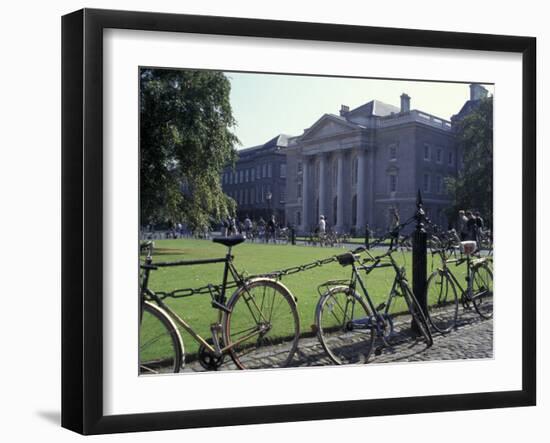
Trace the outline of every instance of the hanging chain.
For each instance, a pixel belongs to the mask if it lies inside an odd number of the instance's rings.
[[[291,267],[266,273],[250,275],[240,274],[240,281],[227,282],[226,289],[231,289],[239,286],[243,282],[259,278],[271,278],[280,280],[283,276],[287,276],[306,271],[337,261],[337,255],[335,255],[330,257],[305,264]],[[222,285],[215,285],[210,284],[197,288],[192,288],[178,289],[171,292],[154,292],[161,300],[168,297],[175,298],[180,298],[194,295],[219,293],[222,289]]]

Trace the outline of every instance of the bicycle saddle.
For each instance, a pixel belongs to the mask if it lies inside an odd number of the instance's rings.
[[[345,266],[347,266],[353,263],[358,257],[358,256],[351,253],[352,252],[348,252],[337,256],[337,259],[340,265]]]
[[[245,241],[245,238],[241,235],[234,235],[236,236],[226,237],[217,237],[212,239],[213,242],[218,243],[219,243],[225,246],[230,247],[237,245]]]

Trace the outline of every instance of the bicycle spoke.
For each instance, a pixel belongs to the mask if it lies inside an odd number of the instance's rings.
[[[231,301],[231,312],[226,318],[224,329],[224,335],[232,357],[238,367],[243,369],[248,368],[283,367],[287,365],[295,351],[299,334],[297,312],[292,298],[282,286],[272,280],[260,280],[249,283],[251,285]]]

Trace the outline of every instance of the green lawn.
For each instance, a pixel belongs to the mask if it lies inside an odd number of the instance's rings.
[[[235,266],[240,271],[245,271],[249,274],[263,273],[309,262],[343,252],[347,249],[283,245],[245,243],[233,248]],[[316,288],[326,280],[350,278],[351,267],[342,268],[337,262],[283,278],[283,282],[298,299],[301,333],[309,333],[314,320],[314,312],[319,296]],[[150,288],[155,291],[171,291],[175,289],[203,286],[208,283],[220,284],[222,279],[223,263],[221,264],[161,268],[151,273]],[[203,240],[176,239],[178,240],[156,240],[154,261],[168,261],[189,259],[223,257],[226,251],[224,246]],[[206,294],[179,299],[167,299],[166,303],[173,309],[201,335],[206,338],[210,337],[210,324],[216,321],[218,311],[210,307],[210,296]],[[370,296],[378,303],[386,299],[395,274],[391,268],[382,268],[372,272],[365,280]],[[411,280],[411,262],[412,254],[408,252],[394,254],[401,264],[406,265],[407,275]],[[199,346],[184,330],[182,332],[186,353],[195,353]],[[398,312],[406,309],[401,299],[393,308]],[[428,256],[428,276],[432,270],[431,256]],[[458,273],[463,273],[465,266],[461,266]]]

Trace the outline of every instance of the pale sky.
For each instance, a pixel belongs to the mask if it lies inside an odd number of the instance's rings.
[[[341,104],[348,105],[352,109],[374,99],[399,107],[401,93],[407,93],[411,98],[411,109],[417,109],[448,120],[460,110],[465,101],[469,99],[469,85],[462,83],[448,83],[394,80],[359,79],[270,74],[240,73],[230,72],[225,74],[231,81],[231,103],[234,115],[238,123],[235,132],[242,144],[241,148],[262,144],[279,134],[299,135],[325,113],[339,114]],[[494,92],[494,85],[484,85],[492,96]]]

